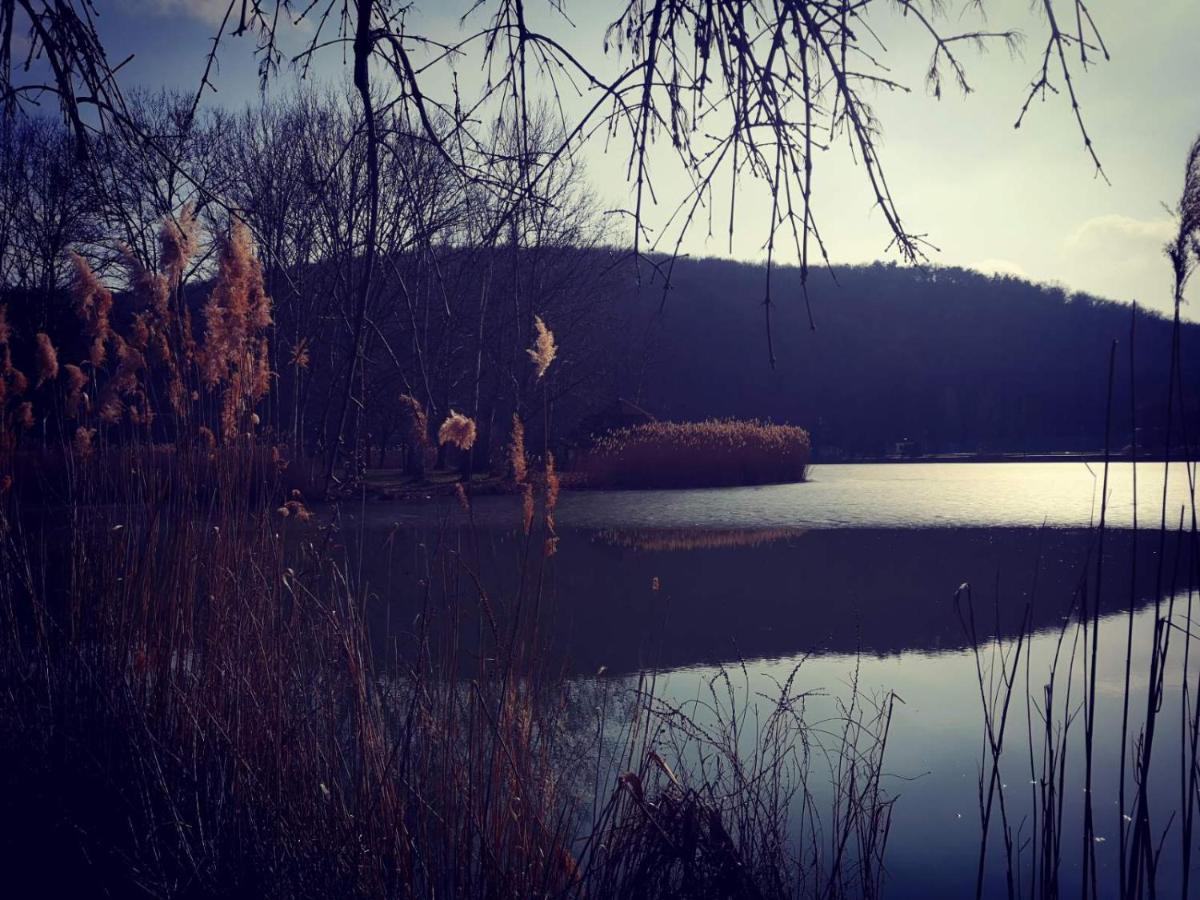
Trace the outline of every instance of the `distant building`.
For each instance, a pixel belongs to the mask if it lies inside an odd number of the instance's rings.
[[[907,458],[917,456],[921,454],[921,449],[919,444],[915,441],[906,437],[900,440],[895,442],[890,449],[888,456],[896,458]]]

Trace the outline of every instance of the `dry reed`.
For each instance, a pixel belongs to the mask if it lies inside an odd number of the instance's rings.
[[[524,483],[528,475],[528,466],[525,445],[525,433],[523,424],[518,414],[514,413],[512,417],[512,426],[510,443],[508,449],[509,465],[513,481],[518,484]]]
[[[38,332],[36,336],[37,352],[38,378],[35,386],[39,388],[47,382],[55,380],[58,376],[59,370],[58,356],[49,336],[44,332]]]
[[[800,481],[805,479],[810,457],[809,434],[799,427],[738,420],[710,420],[690,423],[654,422],[620,429],[600,437],[591,448],[581,453],[576,469],[584,483],[591,487],[622,487],[645,488],[722,486]]]
[[[457,447],[464,452],[469,451],[474,444],[477,436],[476,424],[474,420],[452,409],[447,417],[439,428],[438,439],[440,444],[450,444]]]
[[[553,332],[548,329],[539,315],[534,317],[534,326],[536,334],[534,347],[526,350],[534,365],[537,379],[542,378],[557,355],[557,347],[555,343]]]

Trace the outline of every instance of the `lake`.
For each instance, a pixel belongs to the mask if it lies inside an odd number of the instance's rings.
[[[965,624],[968,584],[978,642],[1011,653],[1026,621],[1034,634],[1024,643],[1001,774],[1023,896],[1029,892],[1043,748],[1038,735],[1044,684],[1057,653],[1060,698],[1070,682],[1075,699],[1057,701],[1058,728],[1071,716],[1063,796],[1061,890],[1079,891],[1082,797],[1081,665],[1090,647],[1082,644],[1075,614],[1078,597],[1096,604],[1102,621],[1097,651],[1093,839],[1100,896],[1116,896],[1120,809],[1116,799],[1127,642],[1132,642],[1131,734],[1145,717],[1150,652],[1159,619],[1170,616],[1175,643],[1165,669],[1151,792],[1158,830],[1167,825],[1166,809],[1182,809],[1179,754],[1185,719],[1198,692],[1199,664],[1183,655],[1198,578],[1194,541],[1173,534],[1183,510],[1192,528],[1191,471],[1172,464],[1166,484],[1168,536],[1159,535],[1165,466],[1148,463],[1136,466],[1137,532],[1133,532],[1135,469],[1126,462],[1109,467],[1104,544],[1098,532],[1103,493],[1103,466],[1063,463],[829,465],[816,467],[810,483],[734,489],[564,493],[557,514],[560,543],[545,570],[544,634],[574,680],[633,684],[639,673],[654,671],[660,697],[711,715],[697,702],[720,673],[731,670],[738,701],[752,711],[799,665],[796,685],[815,692],[812,715],[829,714],[855,681],[862,696],[898,695],[880,785],[895,801],[885,861],[887,897],[973,896],[980,851],[979,778],[988,772],[977,661]],[[376,595],[369,613],[383,634],[403,635],[418,612],[419,584],[461,591],[468,568],[498,604],[516,593],[522,558],[529,552],[515,497],[476,498],[470,517],[451,502],[343,507],[342,534]],[[1179,895],[1182,843],[1178,816],[1161,847],[1159,885],[1166,895]],[[1007,891],[1003,844],[994,819],[985,864],[985,892],[1000,897]],[[993,685],[997,658],[985,654],[984,680]]]

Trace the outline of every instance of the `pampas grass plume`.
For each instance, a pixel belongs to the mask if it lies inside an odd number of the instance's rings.
[[[527,350],[537,370],[537,379],[542,378],[550,365],[556,357],[557,349],[554,339],[553,332],[549,330],[540,316],[535,316],[534,323],[536,334],[534,347]]]
[[[525,444],[525,437],[523,424],[519,416],[515,412],[512,417],[512,431],[509,449],[509,459],[514,481],[519,484],[526,482],[528,471]]]
[[[48,335],[44,332],[38,332],[36,336],[38,371],[37,388],[48,381],[52,381],[58,376],[59,368],[57,353]]]
[[[527,482],[521,484],[522,496],[523,528],[524,534],[528,535],[531,531],[534,517],[534,498],[532,485]]]
[[[477,434],[476,423],[471,418],[452,410],[440,427],[438,433],[439,444],[451,443],[464,451],[469,451],[475,442]]]
[[[552,515],[557,505],[561,485],[556,469],[553,453],[547,453],[545,474],[546,482],[546,509],[548,515]]]
[[[94,449],[93,442],[96,432],[95,428],[81,426],[76,429],[74,440],[74,448],[76,452],[81,458],[86,459],[92,455]]]

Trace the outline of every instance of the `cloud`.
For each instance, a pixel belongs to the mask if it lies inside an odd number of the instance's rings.
[[[1086,220],[1069,235],[1065,242],[1065,249],[1072,252],[1084,252],[1101,249],[1106,251],[1126,247],[1134,254],[1142,254],[1152,245],[1158,252],[1171,237],[1177,225],[1169,218],[1145,220],[1117,214],[1107,214]]]
[[[1027,271],[1019,264],[1011,260],[1000,258],[986,258],[970,264],[970,267],[984,274],[993,275],[1012,276],[1028,280],[1032,280]]]
[[[1062,242],[1061,270],[1064,277],[1074,288],[1114,299],[1138,299],[1140,303],[1164,310],[1170,306],[1170,271],[1162,249],[1177,227],[1170,217],[1143,219],[1117,214],[1108,214],[1084,220]]]
[[[122,0],[121,4],[126,12],[133,14],[142,13],[162,17],[181,17],[188,18],[213,26],[220,26],[230,5],[230,0]],[[231,18],[236,19],[240,6],[232,13]]]

